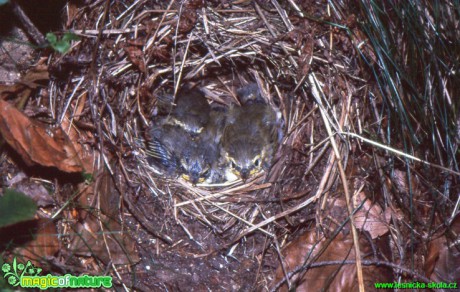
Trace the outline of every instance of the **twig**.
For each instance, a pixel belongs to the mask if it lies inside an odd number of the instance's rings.
[[[45,45],[46,41],[43,35],[32,22],[29,17],[28,17],[20,6],[16,1],[12,0],[10,3],[13,12],[25,29],[25,33],[29,35],[38,46]]]

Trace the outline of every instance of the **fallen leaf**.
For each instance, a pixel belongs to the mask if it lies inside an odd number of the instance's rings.
[[[354,208],[356,208],[362,204],[361,208],[355,213],[354,217],[354,221],[356,228],[363,230],[368,231],[372,238],[373,239],[383,235],[389,231],[389,219],[390,217],[385,214],[382,209],[377,203],[372,203],[368,198],[367,200],[364,192],[360,192],[354,199]]]
[[[133,64],[139,68],[142,72],[146,73],[147,71],[144,56],[144,54],[140,48],[133,46],[129,46],[125,48],[126,53],[127,53],[130,60]]]
[[[0,100],[0,132],[6,141],[22,158],[27,165],[31,166],[37,164],[48,167],[55,167],[64,172],[81,172],[83,169],[79,158],[75,150],[68,137],[60,127],[52,128],[36,121],[30,119],[12,105],[3,100]]]
[[[94,256],[105,263],[122,264],[132,264],[140,261],[134,239],[121,224],[120,211],[120,201],[121,195],[115,187],[113,180],[108,172],[106,171],[98,175],[96,181],[89,185],[81,184],[82,189],[79,199],[80,204],[77,215],[79,218],[73,228],[74,232],[70,232],[70,248],[73,254],[84,256]],[[93,202],[98,199],[100,208],[96,211],[92,205],[88,205],[88,202]]]
[[[277,268],[275,278],[272,284],[272,289],[277,288],[276,291],[288,291],[286,283],[281,282],[285,277],[283,270],[290,275],[291,291],[358,291],[357,273],[355,264],[332,264],[332,262],[341,262],[345,260],[355,260],[353,241],[350,235],[345,236],[340,233],[330,242],[324,238],[319,237],[314,230],[305,233],[290,243],[282,252],[284,269],[281,266]],[[388,268],[380,266],[363,266],[364,285],[367,291],[374,291],[374,282],[392,282],[392,275]],[[368,241],[361,237],[359,241],[362,255],[366,254],[371,255],[372,249]],[[308,263],[312,262],[314,258],[314,263],[320,266],[308,268],[306,272],[298,269]]]
[[[11,261],[13,256],[18,257],[22,263],[30,260],[35,265],[41,266],[40,262],[44,259],[54,256],[59,250],[59,246],[60,242],[58,236],[55,224],[52,219],[42,218],[23,222],[7,228],[0,229],[0,236],[3,241],[7,241],[8,246],[18,246],[11,255]],[[6,242],[0,242],[1,243],[5,244]]]
[[[460,216],[457,216],[449,227],[450,231],[440,237],[429,242],[428,247],[425,265],[425,271],[427,276],[434,282],[441,282],[460,283],[460,244],[458,241],[458,236],[460,233]],[[451,236],[445,236],[450,233]]]
[[[34,225],[33,223],[34,228],[30,229],[28,234],[33,234],[33,240],[28,242],[26,245],[19,248],[14,253],[22,255],[21,259],[31,260],[34,265],[38,265],[40,260],[44,258],[48,258],[54,256],[59,250],[59,242],[57,230],[55,224],[51,219],[42,218],[34,221]]]
[[[73,125],[69,119],[63,119],[62,123],[62,127],[66,132],[82,164],[84,171],[88,173],[94,173],[95,161],[97,155],[94,154],[94,149],[89,146],[88,143],[81,143],[81,141],[91,141],[95,139],[93,135],[94,132],[90,130],[79,129],[75,126],[75,122],[81,125],[78,120],[73,120]],[[79,116],[81,112],[86,99],[86,92],[80,100],[78,105],[76,107],[76,112],[75,116]]]

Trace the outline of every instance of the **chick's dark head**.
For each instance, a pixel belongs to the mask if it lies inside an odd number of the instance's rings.
[[[188,180],[195,184],[203,182],[206,178],[210,167],[206,154],[206,149],[200,144],[193,141],[194,143],[190,144],[183,152],[180,158],[180,164],[183,171],[183,177]]]
[[[232,172],[244,180],[248,179],[251,175],[260,171],[265,160],[265,152],[264,146],[258,140],[251,137],[243,137],[236,139],[225,140],[226,144],[224,156]]]
[[[178,92],[176,99],[176,105],[173,109],[171,116],[173,123],[182,128],[193,136],[201,133],[204,128],[208,123],[210,118],[210,106],[202,92],[196,89],[189,89],[185,88]]]

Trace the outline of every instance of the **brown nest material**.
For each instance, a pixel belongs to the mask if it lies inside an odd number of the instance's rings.
[[[376,123],[382,121],[378,108],[382,103],[379,88],[372,82],[358,52],[371,60],[375,58],[353,16],[346,18],[352,7],[342,3],[331,7],[329,2],[307,1],[240,1],[173,1],[70,1],[66,7],[66,28],[80,37],[66,55],[52,54],[48,64],[51,80],[44,98],[37,101],[36,106],[45,106],[58,125],[65,129],[73,143],[86,171],[94,174],[95,180],[64,191],[56,200],[62,204],[53,217],[63,214],[67,220],[59,230],[71,233],[66,239],[67,252],[62,252],[63,260],[51,266],[60,271],[84,272],[89,269],[100,273],[112,264],[116,284],[138,290],[161,289],[260,290],[264,288],[276,289],[295,279],[301,282],[307,268],[306,251],[321,248],[311,260],[335,261],[334,252],[342,251],[353,270],[342,270],[340,276],[354,279],[379,274],[379,281],[392,281],[389,270],[377,268],[378,261],[400,259],[404,265],[407,261],[400,249],[402,243],[401,233],[408,233],[407,227],[398,224],[414,216],[403,210],[410,204],[406,195],[397,200],[393,194],[380,192],[389,189],[397,195],[414,186],[398,171],[387,174],[385,167],[391,149],[377,150],[354,138],[366,131],[383,136]],[[271,106],[282,114],[284,134],[270,168],[245,181],[209,186],[194,186],[180,178],[169,178],[159,175],[148,162],[145,137],[159,100],[167,92],[174,92],[189,82],[202,89],[210,103],[226,107],[237,102],[237,90],[249,82],[256,82]],[[417,180],[415,194],[418,203],[416,221],[421,226],[428,217],[427,202],[431,201],[426,182]],[[354,263],[360,245],[362,254],[373,255],[372,261]],[[385,248],[375,242],[386,233]],[[350,290],[357,290],[356,282],[344,284]],[[391,215],[397,230],[388,230]],[[288,259],[275,272],[280,257]],[[291,242],[286,255],[280,249]],[[394,270],[411,272],[388,264]],[[359,207],[351,220],[349,214]],[[376,99],[363,99],[372,94]],[[99,260],[92,263],[90,255]],[[415,272],[413,277],[424,278]]]

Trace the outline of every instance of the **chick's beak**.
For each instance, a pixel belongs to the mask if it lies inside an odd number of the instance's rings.
[[[250,174],[250,173],[249,169],[242,169],[240,173],[242,179],[245,181],[249,178]]]
[[[200,178],[198,174],[192,174],[190,175],[190,179],[191,183],[195,186],[199,181],[200,183]]]

